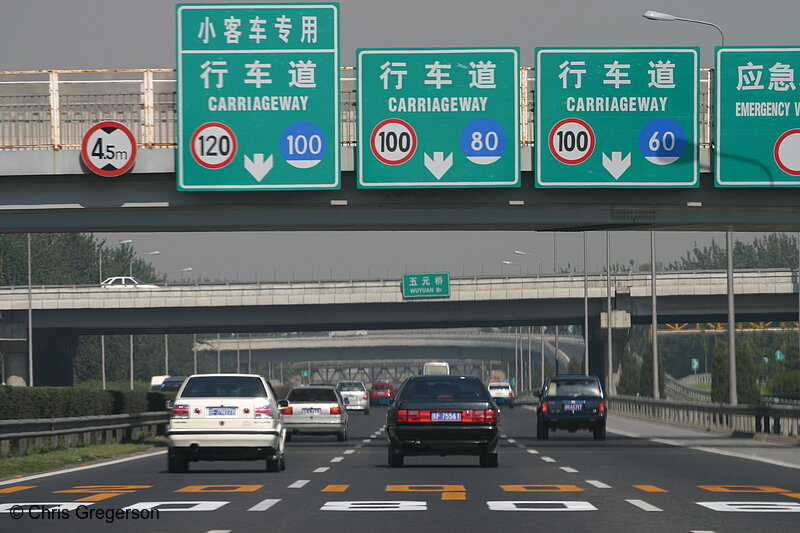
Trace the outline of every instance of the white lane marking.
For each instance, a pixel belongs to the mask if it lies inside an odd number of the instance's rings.
[[[533,449],[526,449],[527,453],[537,455],[540,453],[537,450]]]
[[[542,456],[539,458],[545,462],[552,463],[556,462],[556,460],[550,457],[546,456]]]
[[[247,510],[250,511],[265,511],[269,509],[282,500],[280,499],[265,499]]]
[[[287,487],[289,488],[301,488],[308,484],[311,480],[298,480]]]
[[[338,463],[342,461],[343,461],[344,457],[342,456],[338,456],[331,459],[330,463]]]
[[[663,510],[649,503],[642,500],[634,499],[626,499],[625,501],[639,508],[644,511],[651,512],[659,512]]]
[[[597,488],[605,489],[609,489],[612,487],[611,486],[607,484],[597,480],[586,480],[585,482]]]
[[[232,530],[210,530],[205,533],[231,533]]]
[[[508,438],[510,439],[507,439],[508,443],[514,444],[515,442],[516,444],[516,440],[512,438]]]
[[[506,439],[509,437],[505,434],[501,434],[500,437],[504,439]]]
[[[355,453],[355,449],[348,449],[343,452],[343,454],[348,455],[353,454]]]
[[[671,440],[667,439],[655,438],[651,438],[653,439],[648,439],[652,442],[674,446],[681,446],[681,443]]]
[[[331,468],[329,467],[319,467],[314,470],[313,473],[322,473],[326,472]]]
[[[575,469],[571,467],[568,467],[564,466],[566,467],[560,467],[560,469],[568,473],[576,473],[579,472]]]
[[[36,479],[75,472],[78,471],[92,469],[122,463],[139,459],[152,457],[167,453],[165,449],[160,451],[139,455],[132,457],[127,457],[89,465],[70,468],[27,476],[4,481],[0,481],[0,486],[21,483]]]
[[[516,446],[521,449],[525,449],[525,445],[521,444],[522,443],[517,443]]]
[[[751,460],[793,469],[800,469],[800,464],[787,463],[783,461],[765,458],[743,453],[735,452],[716,448],[695,446],[689,446],[689,449],[733,457]]]
[[[371,439],[364,439],[363,438],[362,443],[370,443]]]
[[[319,509],[322,511],[411,511],[427,511],[427,502],[423,501],[328,501]]]
[[[689,533],[715,533],[714,531],[708,530],[691,530],[691,532]]]
[[[634,438],[641,438],[641,435],[635,433],[627,432],[622,430],[607,428],[607,432],[627,437]]]

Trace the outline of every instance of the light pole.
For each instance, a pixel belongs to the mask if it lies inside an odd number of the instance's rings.
[[[106,376],[105,353],[105,335],[101,335],[101,374],[102,388],[106,390]],[[103,273],[103,259],[104,247],[102,242],[99,249],[99,280],[101,284],[104,280]],[[133,243],[132,239],[125,239],[116,242],[114,245],[123,245]]]
[[[193,267],[185,267],[181,269],[174,271],[166,272],[164,278],[164,285],[168,287],[168,278],[169,274],[178,273],[185,273],[193,271]]]
[[[129,339],[130,359],[130,389],[133,390],[134,388],[134,353],[133,334],[131,334]],[[129,264],[129,276],[133,277],[133,273],[132,267],[134,262],[137,257],[135,253],[131,255],[131,260]],[[160,255],[160,251],[154,250],[143,255]]]
[[[519,250],[515,250],[514,253],[516,255],[535,258],[539,261],[539,267],[538,276],[541,276],[542,272],[543,260],[539,255],[534,254],[524,251]]]
[[[501,276],[502,274],[502,266],[505,265],[515,265],[519,266],[519,274],[521,277],[522,273],[522,265],[519,263],[514,262],[505,260],[501,260]]]
[[[735,340],[735,316],[733,270],[733,232],[729,229],[726,233],[727,257],[727,280],[728,334],[729,386],[729,403],[736,406],[738,402],[736,387],[736,363]],[[694,23],[713,27],[719,32],[722,46],[725,46],[725,39],[723,31],[717,24],[707,21],[686,18],[664,13],[648,10],[642,16],[649,20],[668,22],[676,21]]]
[[[164,335],[165,357],[165,375],[169,375],[169,350],[168,335],[166,332]],[[185,268],[175,271],[165,273],[164,283],[167,287],[167,279],[169,274],[178,272],[181,273],[193,271],[191,267],[185,267]],[[151,255],[157,255],[156,253]]]

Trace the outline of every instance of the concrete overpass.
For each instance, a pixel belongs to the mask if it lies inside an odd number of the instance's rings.
[[[310,331],[546,325],[583,323],[584,278],[577,276],[549,276],[545,277],[523,277],[451,279],[451,298],[440,300],[403,301],[399,281],[283,283],[170,287],[136,290],[113,290],[97,287],[44,287],[31,290],[31,303],[35,333],[46,336],[34,344],[35,367],[59,369],[54,378],[66,371],[52,359],[69,359],[79,334]],[[659,319],[663,322],[721,322],[728,316],[725,272],[676,272],[659,275],[657,286]],[[734,281],[737,315],[739,321],[794,320],[798,316],[797,273],[791,270],[737,271]],[[614,275],[610,291],[613,300],[616,353],[620,353],[630,324],[651,322],[650,278],[645,274]],[[2,344],[10,374],[27,379],[27,289],[18,287],[0,290]],[[590,370],[603,375],[604,329],[600,321],[606,310],[606,277],[590,274],[588,281]]]

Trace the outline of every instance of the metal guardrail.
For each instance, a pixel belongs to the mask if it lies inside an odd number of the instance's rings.
[[[125,123],[131,130],[142,148],[170,147],[176,145],[176,97],[174,69],[107,69],[103,70],[56,70],[0,71],[0,150],[79,148],[83,135],[94,124],[103,120],[114,120]],[[341,67],[340,72],[341,94],[341,146],[355,146],[357,137],[356,120],[356,80],[354,67]],[[532,146],[534,142],[534,68],[522,67],[520,75],[520,146]],[[701,69],[700,120],[700,146],[710,147],[713,137],[713,118],[712,69]]]
[[[702,390],[689,386],[685,385],[671,376],[665,374],[665,387],[668,391],[672,391],[676,393],[677,399],[687,399],[707,403],[711,402],[711,393],[707,391]]]
[[[616,396],[609,399],[609,408],[610,412],[632,417],[658,421],[670,424],[690,426],[704,429],[728,432],[773,434],[788,437],[800,438],[800,407],[790,406],[758,405],[733,406],[725,404],[715,404],[688,402],[666,401],[624,396]]]
[[[118,442],[146,435],[152,436],[156,434],[158,427],[168,422],[168,414],[164,411],[141,413],[78,417],[6,420],[0,420],[0,457],[6,457],[12,454],[19,455],[26,455],[29,449],[51,449],[89,444]]]

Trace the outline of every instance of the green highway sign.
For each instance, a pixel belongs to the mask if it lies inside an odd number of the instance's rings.
[[[310,376],[310,371],[308,370],[301,370],[300,372],[300,376],[302,377],[306,377]]]
[[[800,80],[795,79],[795,69],[800,66],[800,47],[718,47],[716,53],[716,112],[715,175],[716,185],[722,187],[775,187],[800,185]]]
[[[774,353],[774,357],[776,361],[785,361],[785,354],[779,350],[776,350]]]
[[[449,273],[445,272],[439,273],[415,273],[403,274],[402,287],[402,294],[404,299],[425,298],[448,298],[450,295],[450,280]]]
[[[697,187],[699,183],[698,131],[699,127],[699,52],[696,48],[536,48],[536,87],[535,175],[537,187],[556,188],[640,188],[657,187],[666,188]]]
[[[340,188],[339,69],[339,4],[323,4],[178,4],[176,8],[178,129],[176,168],[178,190],[299,190]]]
[[[691,368],[693,371],[697,371],[698,370],[700,366],[700,362],[698,358],[692,358],[691,361]]]
[[[441,49],[361,49],[357,51],[358,93],[358,153],[357,172],[359,188],[442,188],[465,187],[518,187],[520,183],[519,112],[519,48]]]

